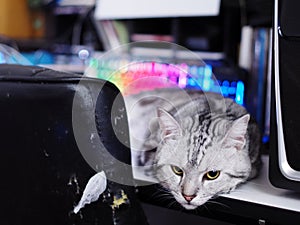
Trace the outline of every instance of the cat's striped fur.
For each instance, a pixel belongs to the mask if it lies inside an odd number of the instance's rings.
[[[257,175],[260,164],[260,132],[252,117],[248,115],[245,108],[237,104],[233,100],[224,98],[219,94],[177,89],[158,89],[125,98],[129,115],[129,122],[133,155],[138,151],[138,161],[134,164],[143,165],[153,164],[155,171],[154,175],[163,186],[172,193],[176,200],[187,209],[192,209],[203,204],[211,198],[221,193],[226,193],[236,188],[237,185]],[[218,177],[212,180],[206,180],[208,172],[219,173]]]

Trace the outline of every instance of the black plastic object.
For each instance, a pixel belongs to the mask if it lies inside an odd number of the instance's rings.
[[[112,108],[116,98],[119,94],[119,90],[111,83],[96,79],[84,78],[78,75],[63,73],[44,68],[14,65],[0,65],[0,163],[1,179],[0,190],[1,194],[0,207],[0,224],[13,225],[69,225],[96,225],[147,224],[142,210],[136,197],[134,188],[130,185],[124,185],[113,180],[108,182],[108,187],[104,195],[97,201],[85,206],[77,215],[71,212],[80,199],[88,180],[97,172],[103,170],[110,176],[118,175],[130,182],[132,175],[131,167],[114,166],[113,161],[108,161],[106,157],[111,154],[125,164],[130,164],[130,150],[119,140],[128,138],[127,116],[120,118],[118,130],[121,137],[116,137],[111,120]],[[80,151],[73,129],[74,117],[72,113],[74,109],[78,111],[77,115],[84,124],[93,123],[97,124],[97,134],[91,134],[89,130],[81,130],[86,137],[86,148],[107,152],[96,159],[97,165],[87,163]],[[112,197],[125,193],[128,200],[120,207],[112,209]],[[94,146],[92,135],[99,135],[100,139],[104,144],[105,150]],[[96,96],[96,103],[89,102],[93,94],[92,88],[101,90]],[[123,100],[119,98],[115,107],[125,109]],[[80,97],[74,101],[75,91]],[[95,115],[91,119],[89,115]],[[104,198],[106,194],[109,198]]]
[[[300,133],[300,109],[298,105],[300,98],[300,79],[299,75],[300,71],[300,16],[299,12],[300,6],[300,2],[296,0],[276,0],[273,45],[273,69],[271,101],[271,125],[270,148],[270,179],[273,185],[277,187],[299,191],[300,187],[300,141],[299,137]]]
[[[297,0],[282,0],[284,1],[280,1],[279,10],[280,10],[279,15],[279,24],[281,31],[284,36],[293,37],[300,37],[300,28],[299,30],[300,24],[300,14],[299,16],[300,2]]]

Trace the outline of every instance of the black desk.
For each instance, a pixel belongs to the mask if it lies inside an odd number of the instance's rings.
[[[229,194],[225,194],[214,200],[216,204],[209,204],[193,211],[186,211],[176,205],[171,205],[171,201],[159,201],[153,197],[153,193],[157,192],[155,185],[145,186],[139,187],[139,195],[142,201],[155,205],[166,207],[172,210],[179,210],[184,212],[234,224],[266,224],[299,225],[300,223],[300,193],[293,192],[276,188],[271,185],[268,178],[268,156],[264,156],[263,159],[264,164],[260,176],[240,186],[234,191]],[[142,179],[139,173],[135,171],[135,177],[138,179]]]

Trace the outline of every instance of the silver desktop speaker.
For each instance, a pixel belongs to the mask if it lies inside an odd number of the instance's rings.
[[[300,191],[300,0],[275,0],[274,11],[273,49],[272,66],[271,110],[271,125],[270,148],[270,166],[269,170],[270,180],[274,186],[286,189]]]

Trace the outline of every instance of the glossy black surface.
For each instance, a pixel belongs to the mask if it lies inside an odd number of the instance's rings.
[[[111,120],[111,108],[114,101],[119,92],[117,88],[109,83],[99,80],[84,78],[82,83],[81,77],[71,74],[62,73],[36,67],[27,67],[12,65],[0,65],[0,157],[1,185],[0,224],[15,225],[64,225],[113,224],[113,216],[118,224],[146,224],[143,213],[135,196],[134,188],[113,182],[109,182],[107,193],[114,194],[124,190],[131,202],[124,209],[116,210],[114,216],[110,207],[111,199],[103,202],[101,196],[98,201],[86,206],[76,215],[71,212],[80,199],[87,182],[96,172],[84,159],[79,149],[73,132],[72,115],[73,104],[76,110],[79,110],[79,119],[85,123],[94,122],[98,116],[102,121],[97,123],[97,130],[101,140],[105,145],[105,151],[107,151],[124,163],[130,164],[130,150],[120,142],[113,131]],[[125,168],[114,167],[100,152],[96,160],[99,165],[99,169],[111,174],[119,174],[127,179],[132,179],[131,171]],[[91,87],[101,90],[96,99],[96,109],[92,118],[88,117],[93,109],[86,107],[88,100],[93,96],[86,96],[73,103],[75,89],[83,92],[88,90],[92,93]],[[123,139],[128,138],[127,120],[125,116],[117,129],[122,129]],[[88,139],[87,148],[93,148],[92,139]],[[119,107],[124,107],[124,103],[118,100]],[[89,138],[89,130],[83,130]]]
[[[284,1],[280,1],[280,12],[279,25],[281,28],[282,32],[285,36],[294,37],[300,37],[300,28],[299,30],[300,24],[300,16],[299,12],[300,6],[300,1],[296,0],[282,0]]]
[[[280,0],[278,6],[278,28],[274,27],[274,32],[278,32],[278,52],[273,50],[273,63],[272,67],[273,71],[272,77],[271,108],[271,125],[270,148],[270,180],[274,186],[282,188],[300,191],[300,182],[292,180],[283,175],[283,173],[280,168],[281,162],[280,164],[278,149],[280,149],[280,144],[284,142],[285,148],[283,151],[286,155],[289,166],[296,171],[300,171],[300,116],[300,109],[299,105],[300,99],[300,29],[300,14],[298,13],[300,8],[300,1]],[[278,76],[279,80],[280,99],[276,100],[275,80],[275,76]],[[283,135],[283,139],[279,138],[278,134],[280,130],[278,122],[280,119],[282,121]],[[275,68],[277,63],[274,60],[277,55],[280,63],[278,63],[279,69],[278,74],[275,74]],[[278,116],[278,110],[281,110],[282,116]],[[281,103],[281,107],[278,106],[279,100]],[[273,38],[273,45],[275,43]]]

